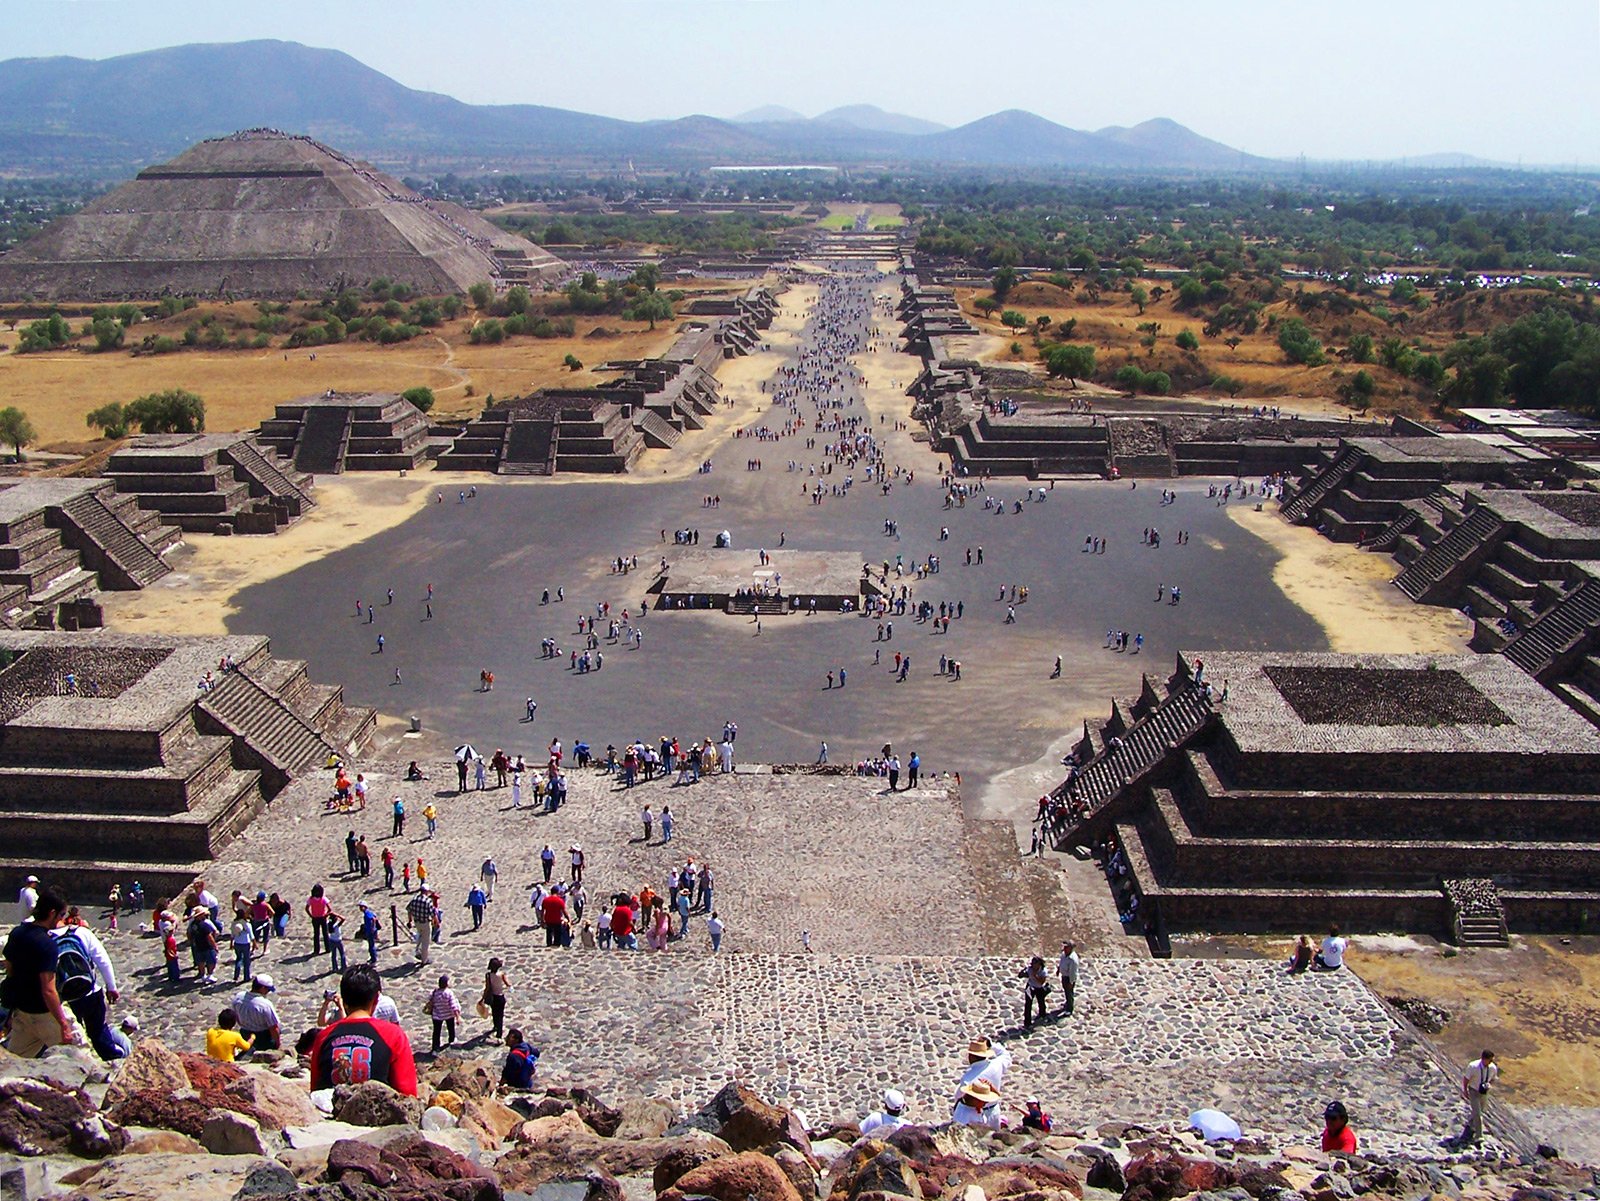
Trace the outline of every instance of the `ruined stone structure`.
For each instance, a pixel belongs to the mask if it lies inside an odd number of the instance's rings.
[[[305,474],[338,474],[348,470],[404,470],[418,467],[426,457],[428,422],[413,404],[392,393],[344,393],[330,392],[277,405],[274,418],[263,422],[257,438]]]
[[[146,587],[170,571],[163,556],[181,540],[179,529],[162,523],[156,514],[142,510],[134,497],[118,495],[110,480],[34,478],[0,490],[0,626],[11,628],[75,620],[72,604],[101,590],[128,590]]]
[[[0,635],[0,887],[15,888],[26,871],[48,869],[52,880],[85,896],[100,895],[110,883],[138,879],[153,898],[183,888],[297,773],[322,764],[330,752],[353,753],[368,749],[377,722],[374,710],[345,708],[340,687],[311,685],[301,662],[273,659],[265,637],[202,637],[8,632]]]
[[[1082,810],[1062,836],[1062,845],[1115,846],[1127,868],[1121,883],[1141,899],[1136,920],[1157,930],[1309,930],[1334,922],[1356,929],[1410,929],[1448,934],[1463,942],[1504,942],[1507,929],[1578,931],[1593,925],[1600,905],[1600,734],[1503,657],[1209,652],[1183,652],[1171,679],[1114,710],[1098,731],[1087,727],[1080,751],[1087,763],[1056,791]]]
[[[296,520],[315,505],[310,477],[278,458],[277,453],[250,433],[147,435],[139,437],[112,455],[103,474],[114,481],[119,494],[135,496],[140,509],[155,513],[184,531],[232,534],[271,533]]]
[[[557,278],[565,269],[558,259],[526,240],[513,236],[459,206],[422,197],[392,178],[311,139],[263,129],[199,143],[168,163],[144,169],[135,179],[0,257],[0,299],[91,301],[146,298],[167,294],[293,299],[298,293],[364,285],[381,276],[426,295],[464,292],[475,283],[488,281],[502,287]]]

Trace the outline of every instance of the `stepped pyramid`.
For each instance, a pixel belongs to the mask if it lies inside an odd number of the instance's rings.
[[[251,130],[199,143],[166,164],[154,166],[77,213],[62,219],[0,259],[0,300],[110,300],[181,294],[291,298],[301,291],[363,285],[381,276],[428,295],[460,293],[481,280],[505,285],[536,282],[560,274],[563,265],[542,249],[495,227],[459,206],[423,198],[392,178],[307,137],[266,130]]]

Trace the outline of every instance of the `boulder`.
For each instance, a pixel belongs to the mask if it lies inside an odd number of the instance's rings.
[[[331,1146],[336,1141],[356,1138],[368,1132],[369,1128],[332,1120],[320,1120],[301,1126],[285,1127],[282,1133],[285,1142],[292,1148],[302,1149]]]
[[[181,1051],[176,1053],[182,1064],[190,1087],[203,1096],[221,1092],[245,1075],[245,1068],[237,1063],[225,1063],[202,1054]]]
[[[602,1172],[591,1172],[568,1180],[551,1181],[541,1185],[528,1194],[535,1201],[624,1201],[625,1193],[621,1183]]]
[[[223,1092],[229,1102],[227,1106],[253,1118],[266,1130],[277,1131],[289,1126],[301,1126],[316,1122],[320,1116],[305,1087],[290,1081],[269,1070],[248,1069],[236,1080],[225,1086]]]
[[[820,1194],[821,1176],[813,1160],[792,1147],[782,1146],[772,1153],[773,1160],[790,1180],[804,1201],[815,1201]]]
[[[148,1089],[156,1089],[170,1092],[183,1091],[191,1086],[181,1057],[158,1039],[146,1038],[137,1043],[130,1054],[115,1067],[105,1099],[105,1108],[112,1108],[133,1094]]]
[[[252,1168],[231,1201],[251,1201],[256,1198],[266,1198],[294,1196],[299,1191],[299,1182],[293,1173],[284,1165],[274,1162]]]
[[[162,1088],[149,1088],[133,1092],[108,1109],[108,1117],[125,1126],[136,1125],[178,1132],[197,1140],[206,1120],[215,1108],[191,1093],[175,1094]]]
[[[129,1141],[122,1153],[126,1155],[167,1153],[172,1154],[199,1154],[204,1150],[196,1139],[176,1131],[161,1129],[129,1130]]]
[[[199,1143],[212,1154],[270,1156],[271,1152],[263,1137],[260,1124],[250,1117],[227,1110],[213,1112],[203,1125]]]
[[[118,1156],[93,1166],[92,1171],[62,1181],[101,1201],[172,1201],[175,1197],[187,1201],[231,1201],[255,1171],[264,1168],[278,1168],[272,1161],[254,1157],[174,1154],[151,1154],[132,1156]]]
[[[455,1056],[442,1056],[423,1068],[422,1082],[435,1090],[447,1090],[455,1092],[463,1097],[483,1097],[493,1094],[499,1080],[499,1067],[487,1060]]]
[[[676,1108],[668,1102],[657,1099],[641,1097],[630,1097],[623,1100],[619,1107],[621,1117],[613,1137],[625,1139],[658,1138],[664,1135],[677,1116]]]
[[[109,1078],[110,1067],[85,1047],[66,1044],[46,1049],[40,1057],[24,1058],[7,1053],[0,1060],[0,1079],[28,1079],[52,1082],[66,1089],[75,1089],[102,1083]]]
[[[1172,1152],[1150,1151],[1135,1158],[1123,1169],[1128,1188],[1123,1201],[1163,1201],[1197,1191],[1219,1191],[1234,1187],[1238,1181],[1238,1173],[1228,1165],[1211,1160],[1187,1158]]]
[[[731,1154],[730,1150],[718,1151],[704,1144],[685,1138],[659,1158],[652,1172],[652,1185],[658,1195],[672,1187],[687,1173],[726,1154]]]
[[[921,1201],[923,1192],[910,1163],[896,1148],[883,1146],[868,1158],[862,1157],[847,1177],[835,1173],[830,1195],[856,1198],[866,1193],[897,1195]]]
[[[43,1080],[14,1079],[0,1082],[0,1150],[27,1157],[51,1154],[69,1154],[98,1159],[121,1150],[127,1143],[127,1134],[118,1127],[104,1122],[83,1090],[67,1090]]]
[[[597,1134],[607,1138],[613,1137],[619,1128],[622,1120],[621,1111],[607,1104],[585,1088],[573,1088],[570,1095],[583,1119]]]
[[[1085,1182],[1091,1187],[1121,1193],[1127,1188],[1127,1183],[1121,1166],[1116,1157],[1107,1149],[1086,1143],[1076,1150],[1090,1162]]]
[[[429,1107],[443,1108],[454,1117],[460,1117],[466,1099],[463,1095],[448,1089],[440,1089],[435,1091],[429,1102]]]
[[[568,1138],[543,1137],[552,1128],[548,1125],[531,1140],[526,1140],[519,1129],[517,1145],[495,1162],[504,1187],[529,1192],[546,1181],[579,1179],[587,1170],[598,1169],[617,1177],[651,1176],[654,1181],[661,1163],[672,1161],[656,1191],[666,1188],[678,1176],[711,1159],[732,1154],[725,1142],[700,1130],[662,1139],[603,1139],[588,1130],[575,1111],[556,1119],[540,1119],[523,1127],[575,1122],[583,1132]]]
[[[522,1123],[522,1117],[516,1111],[492,1098],[466,1100],[460,1113],[459,1128],[472,1134],[484,1149],[493,1149],[511,1137]]]
[[[569,1112],[577,1113],[577,1106],[568,1096],[546,1095],[533,1101],[528,1111],[528,1117],[532,1120],[556,1117]]]
[[[346,1185],[369,1184],[381,1189],[393,1201],[500,1201],[502,1192],[494,1174],[453,1151],[428,1141],[419,1131],[405,1131],[382,1147],[355,1140],[344,1140],[331,1146],[325,1176],[327,1183]]]
[[[423,1109],[419,1098],[402,1095],[381,1081],[370,1080],[351,1085],[340,1085],[335,1089],[334,1119],[360,1126],[372,1127],[394,1125],[419,1126]]]
[[[718,1201],[802,1201],[799,1194],[787,1176],[770,1157],[750,1150],[715,1159],[686,1173],[671,1187],[660,1194],[658,1201],[683,1201],[690,1197],[708,1197]]]
[[[574,1108],[551,1116],[538,1116],[522,1123],[514,1134],[518,1143],[533,1146],[558,1145],[575,1141],[581,1143],[594,1141],[597,1137]]]
[[[741,1083],[732,1082],[719,1091],[703,1113],[719,1119],[715,1132],[737,1152],[767,1149],[776,1145],[788,1145],[813,1158],[808,1134],[799,1118],[791,1111],[767,1102]]]

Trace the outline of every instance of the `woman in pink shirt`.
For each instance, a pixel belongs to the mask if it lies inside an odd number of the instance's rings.
[[[310,919],[313,932],[313,957],[321,952],[326,930],[326,919],[331,907],[324,894],[324,887],[319,883],[313,887],[311,894],[305,906],[305,911]]]

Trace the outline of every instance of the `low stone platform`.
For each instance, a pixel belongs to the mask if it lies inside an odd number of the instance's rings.
[[[858,554],[810,550],[768,550],[768,563],[761,564],[758,549],[709,549],[702,547],[674,547],[666,553],[668,568],[649,589],[659,598],[656,608],[715,608],[733,612],[777,614],[808,608],[814,599],[819,610],[839,611],[847,603],[858,609],[864,590],[877,591],[876,586],[865,580]],[[714,540],[715,534],[703,530],[702,537]]]

